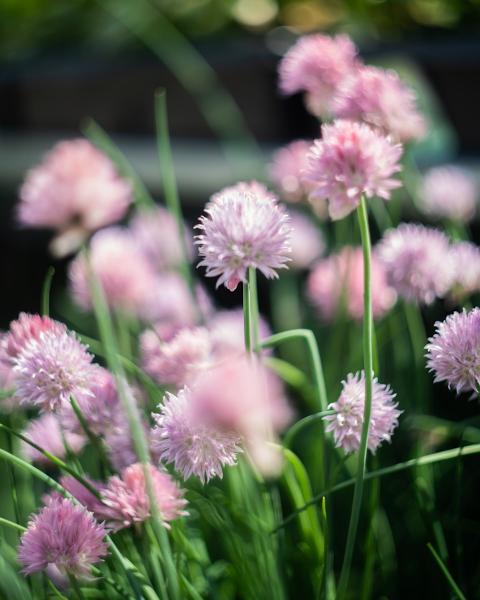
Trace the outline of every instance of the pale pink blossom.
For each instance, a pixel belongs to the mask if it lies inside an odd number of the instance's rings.
[[[451,255],[453,276],[451,284],[450,295],[456,299],[461,299],[473,294],[480,292],[480,248],[472,242],[461,241],[453,243],[451,247]]]
[[[221,358],[230,355],[238,355],[244,352],[245,347],[244,332],[244,320],[243,309],[220,310],[209,320],[208,325],[212,347],[212,351],[216,358]],[[264,317],[260,315],[258,322],[260,340],[268,337],[272,334],[271,329]]]
[[[21,312],[18,318],[10,323],[9,331],[0,339],[0,348],[2,360],[11,365],[15,359],[19,356],[25,347],[30,341],[38,339],[42,332],[53,331],[60,334],[67,330],[65,325],[46,316],[42,316],[38,314],[30,314]]]
[[[425,173],[419,191],[419,206],[422,211],[434,217],[448,219],[462,223],[469,223],[475,215],[479,193],[475,179],[469,171],[452,165],[434,167]]]
[[[64,458],[66,455],[66,447],[74,454],[78,454],[82,449],[86,442],[85,436],[79,433],[62,430],[60,422],[57,416],[51,413],[46,413],[28,423],[28,425],[22,434],[42,449],[59,458]],[[39,451],[25,442],[22,442],[22,453],[33,462],[51,466],[50,460]]]
[[[307,199],[311,190],[311,183],[305,180],[304,175],[304,171],[307,167],[308,163],[307,156],[313,141],[300,140],[296,140],[278,149],[272,156],[272,162],[269,168],[270,176],[275,186],[279,192],[283,200],[294,202],[300,202]]]
[[[316,260],[322,255],[325,249],[325,242],[320,228],[316,226],[312,219],[297,211],[290,211],[291,235],[291,267],[298,269],[307,269]]]
[[[255,180],[248,181],[243,181],[227,186],[218,192],[212,195],[205,208],[209,208],[211,203],[214,203],[218,200],[222,200],[226,193],[231,194],[235,193],[248,194],[253,194],[258,200],[276,201],[277,199],[276,195],[266,187],[267,186],[260,182]]]

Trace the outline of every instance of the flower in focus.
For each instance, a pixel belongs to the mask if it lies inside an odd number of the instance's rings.
[[[289,257],[290,248],[289,241],[290,230],[288,216],[283,207],[278,204],[273,195],[258,195],[249,191],[231,190],[227,189],[210,201],[205,210],[206,215],[202,216],[197,226],[202,232],[195,240],[202,260],[198,266],[205,266],[207,277],[218,277],[217,286],[224,284],[227,289],[234,291],[240,282],[246,282],[246,274],[249,267],[258,268],[268,279],[277,277],[276,269],[285,268]]]
[[[436,229],[428,228],[418,224],[402,223],[397,228],[387,230],[382,239],[377,246],[377,254],[386,268],[389,282],[396,290],[399,295],[408,301],[430,304],[438,297],[443,297],[448,291],[451,285],[453,276],[451,252],[448,238],[444,233]]]
[[[45,507],[30,520],[27,531],[22,535],[18,552],[18,560],[23,566],[23,571],[26,575],[45,570],[52,565],[63,575],[70,575],[83,579],[91,579],[91,567],[102,560],[107,554],[107,547],[104,541],[106,531],[103,525],[97,523],[91,514],[81,507],[75,505],[68,499],[52,496]]]
[[[144,370],[158,382],[163,385],[173,385],[180,387],[186,383],[200,370],[205,367],[210,358],[211,346],[208,332],[204,327],[186,328],[175,331],[171,334],[166,327],[158,326],[153,329],[145,331],[141,336],[140,342],[142,362]]]
[[[59,233],[53,243],[52,250],[58,257],[77,250],[90,232],[120,220],[126,212],[132,200],[132,190],[128,182],[119,177],[113,164],[106,156],[86,140],[78,139],[58,143],[46,156],[41,164],[29,171],[20,191],[20,203],[18,209],[18,217],[21,224],[32,227],[45,227],[54,229]]]
[[[387,137],[364,124],[343,120],[337,120],[333,124],[322,125],[322,138],[315,141],[308,156],[308,165],[305,176],[313,183],[312,197],[328,201],[328,208],[331,219],[336,220],[343,218],[358,206],[363,194],[368,198],[376,196],[389,200],[392,190],[402,185],[391,177],[401,169],[399,162],[402,152],[402,146],[394,143]]]
[[[166,393],[160,414],[153,414],[156,424],[152,432],[152,445],[161,460],[174,464],[175,468],[187,479],[194,474],[204,483],[215,477],[223,478],[223,466],[232,466],[236,464],[237,456],[241,451],[241,438],[236,433],[213,426],[205,417],[195,412],[190,401],[191,392],[188,388],[184,388],[176,395]]]
[[[232,354],[237,355],[243,353],[245,349],[244,332],[244,318],[242,309],[220,310],[209,320],[208,325],[213,354],[217,358],[225,357]],[[270,336],[272,332],[266,320],[260,315],[258,320],[259,336],[260,341]]]
[[[318,262],[310,273],[307,283],[307,295],[317,310],[321,318],[327,321],[333,320],[337,314],[341,314],[342,307],[350,318],[360,320],[363,316],[364,301],[363,294],[364,289],[363,274],[363,255],[361,247],[346,247],[337,253]],[[372,308],[374,318],[380,318],[386,314],[394,304],[396,300],[396,291],[388,284],[386,271],[374,252],[372,253],[371,270]]]
[[[44,450],[59,458],[63,458],[66,454],[66,445],[72,453],[76,454],[80,452],[86,443],[86,439],[84,435],[78,433],[66,431],[62,431],[61,425],[57,416],[51,413],[45,413],[38,418],[31,421],[22,434]],[[22,453],[33,462],[48,465],[51,461],[37,450],[25,442],[22,442]]]
[[[305,91],[307,106],[312,113],[320,117],[330,115],[332,100],[339,86],[352,70],[358,68],[357,50],[350,38],[345,35],[330,36],[319,34],[315,34],[302,37],[296,42],[283,58],[279,66],[279,85],[282,92],[287,95]]]
[[[111,476],[106,487],[101,493],[102,499],[106,506],[110,508],[114,517],[113,525],[117,530],[147,520],[151,515],[149,498],[145,478],[144,465],[135,463],[124,470],[120,476]],[[184,510],[186,503],[181,491],[169,474],[149,465],[150,474],[152,482],[154,496],[156,500],[160,514],[165,526],[168,526],[168,522],[187,514]]]
[[[337,401],[329,405],[329,409],[335,410],[335,414],[323,417],[327,423],[326,432],[332,432],[336,446],[341,448],[347,453],[355,452],[359,449],[363,424],[365,397],[365,375],[363,371],[355,374],[348,374],[347,379],[342,382],[342,391]],[[373,381],[372,406],[368,442],[368,449],[374,454],[383,441],[390,441],[394,430],[398,424],[398,418],[402,411],[397,409],[398,404],[394,401],[395,395],[388,385],[380,384],[375,377]]]
[[[157,206],[154,210],[145,210],[137,213],[130,222],[130,229],[139,248],[155,269],[160,270],[176,269],[183,262],[183,247],[179,235],[176,221],[170,212],[161,206]],[[185,230],[185,241],[188,252],[188,259],[192,259],[193,249],[192,240],[189,231]]]
[[[32,339],[14,361],[13,374],[14,372],[15,395],[23,405],[37,406],[41,411],[54,411],[69,401],[71,396],[75,397],[91,393],[91,385],[95,377],[98,366],[92,363],[93,356],[87,352],[87,347],[79,342],[75,334],[66,329],[62,331],[51,330],[41,333],[37,339]]]
[[[402,142],[423,138],[426,132],[426,126],[423,116],[417,111],[415,94],[412,89],[401,80],[397,73],[393,71],[370,66],[363,66],[350,74],[340,87],[333,103],[333,111],[336,117],[356,121],[362,121],[375,128],[379,129],[386,135],[390,135],[396,140]]]
[[[253,194],[257,199],[262,200],[275,201],[277,200],[276,195],[272,192],[262,183],[255,180],[251,180],[249,181],[242,181],[224,188],[211,196],[209,201],[206,206],[206,209],[210,207],[211,203],[215,203],[217,200],[221,200],[226,193],[231,194],[235,193],[248,194]]]
[[[461,299],[475,293],[480,292],[480,248],[471,242],[454,242],[451,247],[451,255],[453,276],[450,293],[455,299]]]
[[[90,244],[89,260],[92,271],[102,286],[107,302],[111,308],[135,314],[139,312],[152,288],[154,280],[154,273],[149,263],[142,253],[133,237],[129,231],[120,227],[112,227],[96,233],[92,238]],[[89,277],[89,270],[85,257],[81,254],[70,264],[69,271],[70,286],[74,298],[78,305],[87,310],[92,306]]]
[[[298,269],[306,269],[317,259],[322,255],[325,249],[325,243],[320,229],[316,226],[312,220],[302,213],[295,211],[290,212],[291,234],[291,267]]]
[[[445,218],[462,223],[470,222],[475,215],[478,195],[477,185],[473,177],[467,170],[450,165],[430,169],[424,176],[419,192],[419,206],[424,212],[437,218]]]
[[[434,381],[438,382],[445,381],[450,388],[454,388],[457,393],[472,391],[477,393],[480,382],[480,308],[475,308],[470,311],[455,312],[447,317],[443,322],[435,322],[436,332],[434,336],[429,338],[429,342],[426,346],[427,368],[435,374]]]
[[[270,167],[270,175],[273,182],[284,200],[292,202],[299,202],[308,198],[311,188],[311,184],[304,179],[303,173],[308,164],[307,156],[313,141],[300,140],[296,140],[279,149],[274,153]]]
[[[42,316],[38,314],[30,314],[21,312],[17,320],[11,321],[8,333],[1,338],[0,345],[3,360],[11,365],[30,341],[38,339],[42,332],[53,331],[59,334],[67,330],[65,325],[46,316]]]

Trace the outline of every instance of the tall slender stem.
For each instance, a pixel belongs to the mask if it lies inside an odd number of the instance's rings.
[[[245,349],[247,353],[251,353],[252,348],[251,331],[251,311],[250,300],[249,283],[243,283],[243,305],[244,327],[244,333]]]
[[[257,284],[256,269],[253,267],[249,267],[248,272],[249,293],[250,299],[251,323],[251,329],[253,341],[253,347],[256,351],[259,341],[259,314],[258,297]]]
[[[344,557],[339,583],[338,598],[343,599],[347,589],[354,549],[357,533],[363,493],[371,412],[373,380],[373,322],[371,288],[371,246],[367,210],[364,198],[363,197],[357,210],[358,220],[361,234],[363,253],[364,279],[364,305],[363,328],[363,345],[365,380],[365,397],[362,432],[358,456],[358,462],[353,501]]]

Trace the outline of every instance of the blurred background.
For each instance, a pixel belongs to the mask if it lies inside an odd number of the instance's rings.
[[[111,134],[155,195],[160,194],[161,175],[156,156],[153,95],[159,87],[167,90],[170,128],[182,201],[189,221],[195,219],[210,194],[226,184],[241,178],[260,177],[273,149],[295,137],[316,137],[319,124],[305,111],[301,97],[283,98],[277,92],[276,66],[280,56],[301,34],[317,31],[350,33],[367,62],[393,65],[416,87],[426,112],[436,125],[427,141],[419,146],[417,160],[420,166],[453,159],[474,164],[480,152],[480,0],[206,0],[0,0],[0,272],[6,290],[0,298],[0,325],[3,329],[19,310],[38,310],[38,292],[49,262],[46,240],[50,234],[17,229],[13,210],[22,176],[57,140],[78,136],[92,118]],[[57,264],[60,278],[63,264]]]

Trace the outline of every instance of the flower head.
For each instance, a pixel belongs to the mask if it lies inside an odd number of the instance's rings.
[[[337,402],[330,404],[329,408],[335,410],[335,414],[323,417],[327,423],[326,432],[332,432],[336,446],[342,448],[347,454],[359,450],[363,421],[365,398],[365,375],[363,371],[361,373],[347,374],[347,379],[342,382],[342,391]],[[370,425],[368,440],[368,448],[374,454],[383,441],[390,441],[394,430],[398,424],[398,418],[402,411],[397,409],[398,404],[394,402],[395,395],[388,385],[380,384],[375,377],[373,383],[372,405]]]
[[[436,229],[428,228],[418,224],[402,223],[397,228],[388,230],[377,246],[377,252],[388,273],[388,279],[399,295],[408,301],[430,304],[438,297],[444,296],[451,286],[453,274],[449,240],[444,233]]]
[[[77,139],[58,143],[46,156],[43,162],[29,172],[21,188],[18,215],[21,224],[33,227],[47,227],[57,230],[61,234],[53,244],[57,254],[65,254],[79,247],[88,233],[117,221],[123,217],[132,199],[131,185],[119,177],[113,164],[107,157],[86,140]]]
[[[363,256],[361,247],[346,247],[337,253],[318,262],[310,273],[307,283],[307,295],[323,320],[330,321],[344,309],[349,317],[359,321],[363,316],[363,292],[364,288],[363,275]],[[385,269],[374,252],[372,255],[371,268],[372,306],[374,318],[380,318],[387,313],[396,301],[396,292],[388,283]]]
[[[296,211],[290,212],[291,226],[291,267],[298,269],[306,269],[317,259],[322,255],[325,249],[325,242],[323,238],[321,230],[316,226],[312,220],[302,213]]]
[[[258,268],[267,278],[277,277],[276,269],[285,268],[290,250],[289,241],[290,230],[287,213],[276,201],[273,196],[256,194],[249,191],[232,190],[228,189],[209,202],[205,210],[206,214],[200,218],[200,222],[196,227],[203,232],[196,236],[195,242],[198,246],[199,253],[203,260],[198,266],[206,266],[206,275],[210,277],[218,277],[217,286],[223,284],[231,291],[235,290],[238,283],[245,282],[248,267]]]
[[[2,359],[10,364],[16,359],[30,341],[38,339],[42,332],[50,331],[54,331],[59,334],[67,330],[65,325],[46,316],[42,316],[38,314],[30,314],[21,312],[17,320],[11,321],[8,333],[0,340],[0,346],[2,354]]]
[[[480,382],[480,308],[475,308],[470,311],[455,312],[447,317],[444,321],[435,323],[436,331],[434,336],[429,338],[429,342],[426,346],[427,368],[435,374],[434,382],[445,381],[450,388],[454,388],[458,393],[471,391],[477,393]]]
[[[424,176],[420,187],[419,194],[420,207],[424,212],[437,218],[444,218],[463,223],[471,221],[475,214],[478,196],[478,191],[476,183],[473,177],[467,170],[451,165],[431,168]]]
[[[480,248],[476,245],[470,242],[454,242],[451,247],[451,254],[453,277],[451,284],[450,295],[457,299],[476,293],[480,291]]]
[[[106,506],[110,508],[115,516],[114,521],[114,528],[119,529],[147,520],[151,515],[149,498],[145,478],[144,466],[138,462],[124,469],[121,476],[110,476],[107,486],[101,493],[102,499]],[[163,522],[167,527],[169,522],[186,514],[184,510],[186,503],[181,491],[169,474],[149,465],[154,495]]]
[[[322,127],[322,139],[316,140],[309,153],[306,176],[313,184],[312,198],[327,199],[330,217],[335,220],[345,217],[359,205],[362,195],[368,198],[376,196],[389,200],[391,191],[401,185],[392,176],[401,169],[399,162],[402,152],[402,145],[393,143],[389,138],[362,123],[340,120]]]
[[[245,347],[244,336],[244,318],[242,309],[220,310],[209,320],[208,325],[213,354],[217,359],[231,355],[238,355],[244,352]],[[266,320],[260,315],[258,323],[260,340],[269,337],[272,332]]]
[[[304,171],[307,167],[308,163],[307,156],[313,141],[300,140],[296,140],[279,149],[274,153],[270,167],[270,175],[273,182],[284,200],[292,202],[299,202],[308,198],[311,190],[311,183],[305,180],[304,175]]]
[[[59,332],[52,330],[40,333],[39,338],[29,341],[19,356],[15,359],[13,368],[16,397],[24,404],[38,407],[43,411],[53,411],[69,401],[71,396],[75,397],[84,394],[90,394],[92,382],[96,375],[97,365],[92,364],[93,356],[87,352],[87,346],[81,344],[74,333],[65,329]]]
[[[45,413],[38,418],[31,421],[23,433],[28,439],[48,452],[59,458],[64,458],[66,451],[66,444],[70,451],[76,454],[80,452],[86,443],[86,439],[84,435],[75,432],[63,431],[61,425],[57,416],[51,413]],[[37,450],[23,441],[22,446],[22,453],[33,462],[47,465],[50,464],[50,460]]]
[[[104,541],[106,531],[103,525],[97,523],[91,514],[81,507],[74,505],[70,500],[56,496],[52,496],[45,507],[31,519],[27,530],[22,536],[18,553],[19,562],[23,565],[23,572],[28,575],[36,572],[45,570],[52,565],[63,575],[71,575],[84,579],[90,578],[91,566],[101,561],[103,557],[107,555],[107,547]]]
[[[405,142],[424,137],[426,130],[426,126],[423,116],[417,111],[415,93],[400,78],[394,71],[382,69],[370,66],[363,66],[352,72],[339,88],[338,92],[333,102],[333,112],[339,118],[364,122],[401,142]]]
[[[241,439],[239,435],[228,430],[216,427],[207,421],[202,415],[195,412],[190,400],[191,391],[187,388],[183,388],[177,395],[166,393],[160,414],[153,414],[156,424],[152,432],[153,447],[160,459],[173,464],[177,470],[181,472],[185,480],[194,474],[204,483],[215,477],[223,478],[223,466],[232,466],[236,464],[237,456],[241,449]]]
[[[348,36],[344,35],[330,36],[319,34],[315,34],[300,38],[285,55],[279,66],[279,83],[281,91],[288,95],[298,92],[306,92],[307,106],[314,115],[323,116],[330,114],[332,100],[339,86],[342,82],[358,64],[356,47]]]

